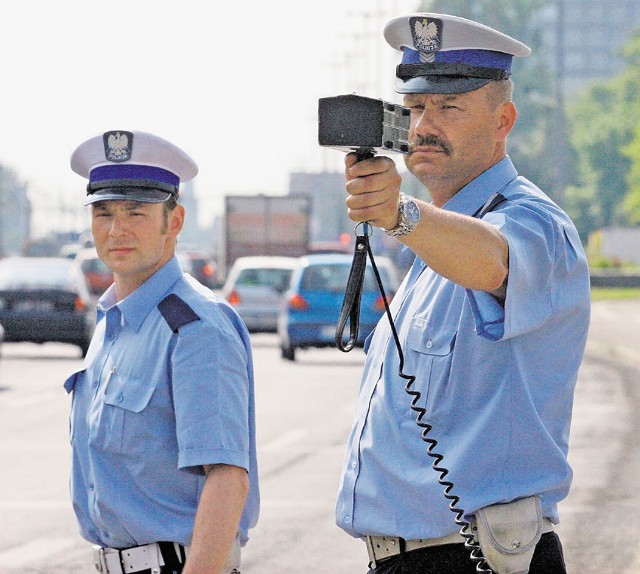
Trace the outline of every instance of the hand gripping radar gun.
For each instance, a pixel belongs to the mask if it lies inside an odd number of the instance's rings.
[[[410,112],[408,108],[381,100],[354,95],[353,94],[319,99],[319,145],[348,152],[356,152],[359,161],[373,157],[377,151],[384,152],[390,151],[402,153],[409,153],[408,137],[410,122]],[[371,232],[369,224],[364,222],[362,235],[356,234],[356,242],[353,262],[337,327],[335,340],[338,348],[344,352],[350,351],[356,344],[358,337],[360,304],[367,254],[369,254],[383,299],[386,299],[367,239]],[[350,322],[350,334],[347,342],[343,342],[343,332],[348,318]]]

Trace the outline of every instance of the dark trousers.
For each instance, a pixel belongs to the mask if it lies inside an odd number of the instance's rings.
[[[476,574],[476,565],[470,558],[470,551],[462,544],[449,544],[416,550],[385,559],[377,564],[375,569],[369,570],[369,574]],[[562,548],[559,538],[555,532],[544,533],[537,545],[530,567],[529,574],[566,574]]]

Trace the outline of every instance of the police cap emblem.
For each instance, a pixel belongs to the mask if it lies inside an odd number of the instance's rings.
[[[410,19],[410,23],[414,45],[416,50],[423,52],[432,52],[440,50],[442,45],[442,20],[436,18],[414,17]]]
[[[109,161],[117,163],[128,161],[131,157],[133,145],[133,132],[119,131],[110,131],[103,134],[103,141],[105,154],[105,158]]]

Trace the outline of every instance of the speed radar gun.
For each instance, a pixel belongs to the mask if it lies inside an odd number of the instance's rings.
[[[319,122],[319,145],[348,152],[356,152],[359,160],[371,157],[377,152],[394,152],[409,153],[408,135],[410,122],[410,112],[409,108],[377,99],[350,94],[340,96],[323,98],[319,100],[318,118]]]
[[[319,99],[319,145],[347,152],[356,152],[358,162],[372,157],[379,152],[390,152],[409,153],[408,137],[410,122],[410,110],[406,107],[376,99],[352,94]],[[368,238],[371,233],[371,226],[365,221],[362,234],[356,233],[356,239],[354,257],[346,289],[345,296],[336,329],[335,341],[338,349],[344,352],[350,351],[358,341],[360,305],[367,255],[371,260],[382,296],[386,303],[387,298],[377,272],[369,244]],[[345,341],[343,334],[348,320],[351,331]]]

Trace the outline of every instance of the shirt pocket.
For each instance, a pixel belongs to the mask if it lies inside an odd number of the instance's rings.
[[[98,440],[106,451],[119,453],[126,452],[131,453],[138,442],[139,437],[145,433],[145,429],[151,422],[146,412],[156,387],[126,375],[115,373],[109,379],[104,395],[102,416],[98,431]]]
[[[456,337],[456,329],[433,325],[425,319],[417,317],[412,320],[405,342],[406,353],[404,373],[416,377],[411,388],[421,394],[415,401],[416,407],[425,409],[425,415],[427,419],[448,414],[451,406],[449,378]]]

